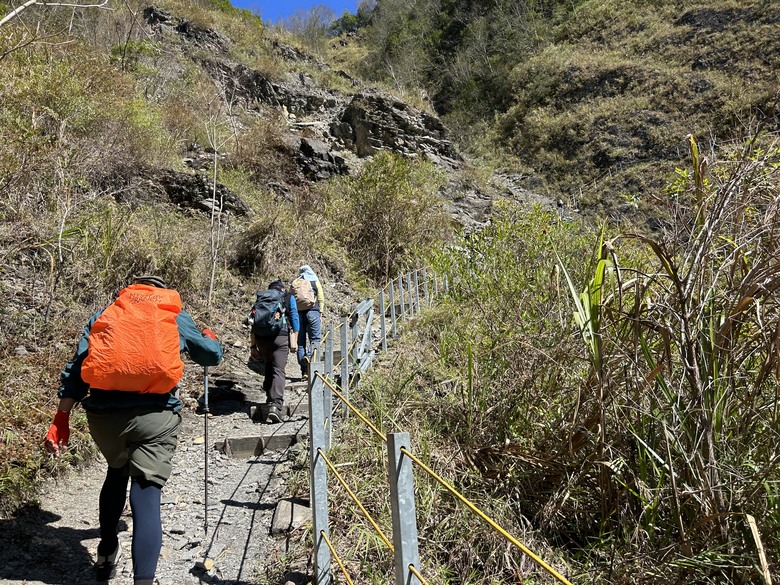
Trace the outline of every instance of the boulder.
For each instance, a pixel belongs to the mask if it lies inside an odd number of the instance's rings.
[[[144,9],[143,14],[145,21],[155,32],[159,33],[168,30],[173,32],[186,42],[207,50],[218,53],[225,53],[229,45],[228,39],[213,29],[198,26],[188,20],[176,16],[164,9],[158,7],[150,6]]]

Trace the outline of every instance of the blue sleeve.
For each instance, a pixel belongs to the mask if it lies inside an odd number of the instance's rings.
[[[176,321],[179,331],[181,352],[188,352],[191,359],[200,365],[205,366],[216,366],[221,362],[223,354],[223,349],[220,343],[207,337],[203,336],[201,331],[187,312],[182,310],[176,317]]]
[[[298,333],[300,328],[300,323],[296,300],[293,294],[289,296],[290,303],[290,318],[292,331]]]
[[[102,312],[102,310],[92,316],[85,327],[72,360],[66,363],[65,367],[61,373],[61,384],[58,390],[58,398],[72,398],[80,402],[88,393],[89,389],[89,385],[82,380],[81,375],[82,364],[88,353],[89,344],[88,339],[91,327]]]

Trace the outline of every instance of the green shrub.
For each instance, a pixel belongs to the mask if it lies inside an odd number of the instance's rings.
[[[436,192],[442,183],[442,178],[431,163],[406,159],[391,153],[379,153],[366,163],[355,177],[336,179],[328,188],[327,214],[334,227],[336,238],[343,243],[355,265],[376,281],[383,281],[409,266],[446,241],[452,231],[451,220]]]
[[[772,573],[779,553],[776,439],[777,327],[777,245],[778,148],[764,136],[707,166],[696,149],[689,172],[680,171],[668,190],[670,215],[680,231],[658,240],[635,236],[632,230],[611,239],[562,222],[553,213],[500,203],[489,226],[457,243],[456,252],[443,253],[433,264],[439,276],[447,276],[448,294],[405,333],[398,356],[358,388],[360,400],[381,429],[410,431],[415,452],[499,519],[548,561],[556,558],[534,534],[562,544],[576,556],[569,564],[593,583],[628,582],[641,572],[650,582],[761,583],[757,546],[762,543]],[[456,533],[458,546],[421,551],[426,571],[480,583],[517,570],[508,556],[491,558],[488,552],[502,549],[500,540],[432,495],[437,488],[416,477],[421,516],[420,535],[433,526],[439,543]],[[357,447],[349,453],[361,473],[350,485],[372,484],[366,454]],[[369,502],[375,502],[370,488],[362,488]],[[755,518],[755,537],[745,513]],[[379,570],[384,562],[377,553],[374,566]]]
[[[588,370],[569,326],[565,286],[555,271],[555,248],[576,267],[578,277],[585,273],[592,235],[575,225],[560,223],[556,214],[501,201],[487,227],[457,241],[433,261],[440,297],[418,318],[402,327],[402,337],[386,360],[382,358],[353,391],[352,401],[382,432],[409,432],[412,452],[516,538],[556,568],[567,566],[558,561],[566,552],[554,551],[545,539],[550,532],[537,528],[534,515],[549,494],[543,491],[558,470],[551,454],[539,455],[536,442],[561,432],[559,416],[565,417],[576,398],[578,377]],[[422,574],[431,581],[467,583],[548,582],[542,571],[418,468],[414,471]],[[378,443],[356,416],[350,419],[341,437],[352,464],[339,470],[382,527],[389,520],[379,486],[386,481]],[[362,581],[381,580],[381,572],[391,566],[379,546],[360,549],[360,575]],[[517,481],[521,469],[536,469],[548,482]],[[337,486],[332,503],[348,515],[352,509]],[[447,293],[442,295],[444,275],[448,281]],[[331,537],[344,537],[336,526]],[[576,563],[570,563],[569,574],[577,572]],[[332,454],[337,464],[342,453]]]
[[[292,206],[283,202],[274,202],[272,196],[266,195],[263,201],[258,201],[258,211],[253,220],[233,240],[231,247],[231,266],[246,276],[256,275],[261,278],[272,276],[284,278],[286,272],[292,274],[296,267],[290,265],[292,253],[298,254],[306,248],[298,238],[296,232]]]
[[[161,43],[146,39],[139,40],[129,40],[123,44],[112,47],[110,54],[111,61],[112,63],[121,65],[122,70],[126,70],[135,71],[137,74],[149,76],[155,73],[155,69],[147,65],[141,66],[148,60],[153,60],[160,57],[163,53],[163,47]]]
[[[581,364],[567,372],[547,373],[567,350],[573,352],[569,359],[577,360],[570,337],[569,314],[561,305],[566,295],[565,282],[556,267],[558,253],[578,275],[586,270],[590,249],[588,231],[577,225],[561,223],[555,213],[539,208],[527,210],[513,202],[497,203],[490,226],[468,236],[456,246],[458,253],[444,251],[433,264],[435,270],[448,278],[452,312],[450,324],[438,321],[430,326],[444,366],[459,371],[455,384],[459,393],[450,405],[467,423],[454,432],[462,443],[476,448],[498,441],[527,436],[536,425],[544,425],[544,417],[539,406],[543,401],[553,412],[560,409],[572,398],[569,394],[571,379],[582,372]],[[501,424],[490,424],[491,417],[497,411],[502,413]],[[449,312],[443,311],[438,318],[446,319]]]

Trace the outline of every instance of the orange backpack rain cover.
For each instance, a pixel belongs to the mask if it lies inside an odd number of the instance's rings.
[[[176,386],[183,374],[184,365],[181,359],[179,333],[175,318],[181,310],[181,300],[177,291],[140,284],[133,284],[122,290],[113,304],[109,305],[93,324],[88,337],[89,343],[88,354],[83,363],[81,371],[82,378],[91,388],[149,393],[167,393]]]

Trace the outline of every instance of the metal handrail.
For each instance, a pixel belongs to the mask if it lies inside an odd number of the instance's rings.
[[[497,523],[459,492],[450,484],[437,474],[418,458],[405,448],[402,447],[400,450],[448,491],[486,522],[496,531],[530,558],[557,580],[564,585],[572,585],[568,580],[504,529]]]
[[[391,552],[394,552],[394,547],[388,538],[370,514],[362,504],[333,464],[321,449],[318,449],[318,455],[322,457],[328,467],[334,474],[345,489],[349,496],[358,507],[377,533],[387,546]]]
[[[408,570],[412,573],[419,579],[422,584],[423,585],[430,585],[429,583],[420,573],[414,566],[415,565],[408,565]]]
[[[331,553],[334,557],[336,559],[337,563],[349,585],[354,585],[352,580],[349,575],[340,557],[333,546],[332,542],[326,534],[321,530],[320,535],[326,543]]]
[[[323,380],[323,383],[328,386],[345,405],[362,421],[385,443],[387,442],[387,436],[383,433],[356,408],[339,390],[332,382],[318,372],[317,372],[316,376]]]

